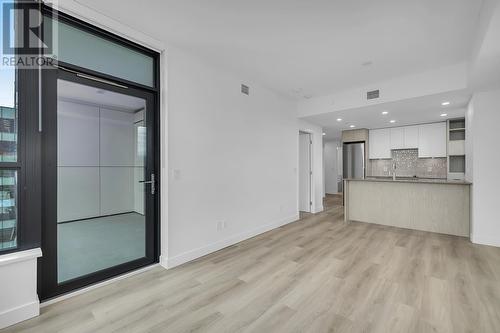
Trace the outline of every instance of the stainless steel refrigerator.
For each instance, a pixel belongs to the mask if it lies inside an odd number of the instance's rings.
[[[365,178],[365,143],[364,142],[360,143],[343,143],[343,179],[361,179]]]

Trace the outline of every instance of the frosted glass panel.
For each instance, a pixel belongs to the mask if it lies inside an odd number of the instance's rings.
[[[55,54],[58,60],[109,75],[151,87],[154,87],[154,59],[148,55],[137,52],[131,49],[64,23],[45,17],[44,25],[46,35],[52,31],[56,37],[54,41],[55,48]],[[57,29],[49,29],[49,25],[55,22],[57,22]]]

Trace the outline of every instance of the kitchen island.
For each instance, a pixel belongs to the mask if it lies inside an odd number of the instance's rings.
[[[345,205],[344,209],[346,222],[356,221],[445,234],[468,237],[470,232],[470,183],[462,181],[451,181],[444,179],[416,179],[407,178],[394,180],[390,178],[367,178],[363,179],[345,179]]]

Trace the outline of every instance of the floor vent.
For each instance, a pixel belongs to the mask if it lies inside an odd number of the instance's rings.
[[[246,94],[244,95],[249,95],[249,87],[243,84],[241,86],[241,93]]]

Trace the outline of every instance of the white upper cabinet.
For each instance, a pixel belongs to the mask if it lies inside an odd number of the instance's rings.
[[[445,121],[440,123],[436,123],[421,125],[419,128],[419,150],[418,154],[420,158],[441,157],[447,157],[446,142],[446,125]]]
[[[403,127],[398,127],[394,128],[390,128],[390,135],[391,149],[404,149],[405,147],[405,128]]]
[[[379,129],[375,130],[369,130],[369,159],[386,159],[391,158],[391,136],[390,129]]]
[[[391,150],[398,149],[418,149],[418,154],[420,158],[438,157],[447,157],[447,151],[446,147],[447,143],[447,130],[445,122],[429,124],[382,129],[370,130],[369,135],[369,159],[384,159],[391,158]]]
[[[421,126],[406,126],[408,127],[404,127],[404,147],[407,149],[417,149],[419,145],[419,127]]]
[[[391,149],[417,149],[418,147],[419,126],[408,126],[404,127],[398,127],[390,129],[391,136],[390,141],[391,139]]]

